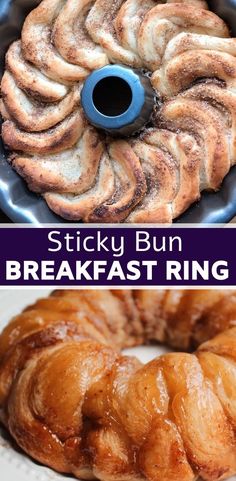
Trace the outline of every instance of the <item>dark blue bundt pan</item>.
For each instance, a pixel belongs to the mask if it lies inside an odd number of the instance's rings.
[[[5,214],[14,222],[39,224],[48,223],[64,223],[65,221],[51,212],[42,198],[30,192],[27,187],[25,182],[15,173],[7,163],[5,149],[0,141],[0,207]],[[233,167],[225,179],[219,192],[215,193],[203,193],[200,201],[188,209],[176,222],[183,223],[228,223],[236,214],[236,167]],[[19,38],[21,29],[24,19],[30,10],[36,6],[39,2],[38,0],[0,0],[0,63],[1,75],[4,70],[4,60],[7,49],[13,40]],[[236,0],[209,0],[209,4],[210,8],[225,20],[231,28],[232,35],[236,36]]]

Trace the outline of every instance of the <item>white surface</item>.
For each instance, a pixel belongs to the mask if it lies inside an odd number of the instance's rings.
[[[62,476],[47,468],[40,466],[35,463],[23,453],[17,451],[4,431],[0,428],[0,479],[3,481],[63,481],[68,481],[74,479],[68,476]],[[33,302],[38,298],[47,296],[50,291],[48,289],[28,290],[23,289],[14,291],[0,291],[0,331],[14,315],[18,314],[23,308]],[[167,351],[165,347],[160,347],[149,346],[125,350],[125,353],[135,355],[143,362],[147,362]],[[230,480],[236,481],[236,476]]]

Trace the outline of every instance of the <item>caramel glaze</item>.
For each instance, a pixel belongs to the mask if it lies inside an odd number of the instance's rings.
[[[223,479],[236,473],[234,389],[236,370],[236,330],[235,325],[236,303],[236,291],[74,291],[56,291],[49,297],[38,301],[12,320],[0,335],[0,418],[20,447],[34,459],[60,472],[72,473],[80,479],[123,480],[194,480],[197,476],[210,481]],[[151,340],[162,341],[186,350],[203,342],[193,354],[181,352],[166,354],[143,366],[136,358],[119,354],[121,348],[150,342]]]

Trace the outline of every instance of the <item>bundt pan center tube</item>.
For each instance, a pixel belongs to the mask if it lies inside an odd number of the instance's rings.
[[[110,65],[94,71],[86,80],[81,92],[81,104],[84,110],[86,116],[92,125],[109,133],[115,136],[128,136],[136,132],[146,124],[147,124],[153,111],[155,94],[148,77],[126,67],[119,65]]]
[[[67,291],[55,291],[50,297],[39,300],[13,319],[0,335],[0,419],[22,450],[37,461],[62,473],[72,474],[80,480],[124,481],[220,481],[236,474],[236,419],[235,402],[236,380],[236,290],[209,291],[150,291],[146,290],[124,291]],[[152,341],[165,342],[186,352],[173,352],[159,357],[144,365],[134,357],[123,355],[120,350],[125,347],[139,345]],[[194,345],[197,351],[188,352]]]
[[[0,203],[14,221],[45,222],[80,221],[98,223],[170,223],[174,220],[190,222],[228,222],[236,212],[235,150],[236,76],[236,43],[234,26],[235,2],[229,1],[182,0],[178,2],[153,0],[98,0],[88,3],[81,0],[49,0],[35,1],[17,0],[13,2],[1,2],[0,34],[4,40],[1,47],[3,76],[1,84],[2,145],[0,188]],[[12,24],[12,18],[19,18],[19,33]],[[25,14],[31,9],[21,31]],[[9,45],[5,64],[3,57]],[[17,174],[27,182],[28,189]]]

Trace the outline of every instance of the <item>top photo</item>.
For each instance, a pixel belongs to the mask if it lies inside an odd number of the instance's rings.
[[[236,0],[185,0],[179,1],[123,0],[0,0],[0,75],[1,89],[0,106],[1,128],[0,159],[0,222],[28,223],[35,224],[75,222],[102,224],[117,224],[228,223],[236,216],[236,37]]]

